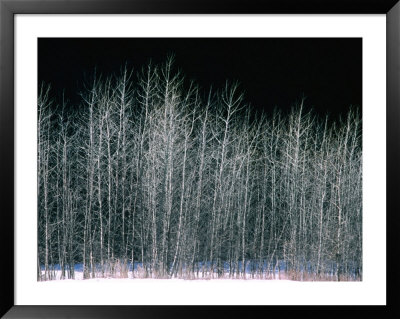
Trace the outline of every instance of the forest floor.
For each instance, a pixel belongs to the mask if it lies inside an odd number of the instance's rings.
[[[125,264],[119,263],[113,264],[112,270],[105,265],[103,274],[100,270],[100,265],[96,265],[96,270],[94,274],[90,273],[87,278],[84,278],[83,268],[83,264],[75,264],[74,269],[74,278],[72,278],[67,268],[63,277],[59,264],[55,265],[48,275],[50,278],[45,280],[45,274],[44,267],[41,268],[42,281],[78,280],[93,280],[97,281],[104,280],[108,281],[112,279],[123,280],[141,279],[146,281],[151,280],[160,280],[164,279],[173,280],[201,281],[210,280],[229,280],[234,281],[241,280],[252,281],[259,280],[263,281],[268,280],[312,281],[338,281],[334,272],[327,273],[316,276],[312,273],[305,271],[297,272],[291,271],[287,271],[283,262],[280,266],[268,271],[264,270],[262,274],[255,271],[251,271],[249,267],[246,267],[245,275],[241,272],[231,274],[228,267],[225,268],[225,273],[218,275],[216,272],[212,273],[200,267],[198,271],[186,273],[178,273],[172,277],[168,277],[162,278],[150,275],[146,276],[145,272],[140,263],[135,263],[133,268],[131,263]],[[349,277],[341,276],[339,281],[360,281],[361,278],[354,276]]]
[[[53,272],[53,278],[49,281],[68,280],[109,280],[113,279],[120,280],[127,280],[131,281],[132,279],[153,280],[190,280],[188,281],[205,280],[291,280],[290,276],[283,272],[278,274],[261,277],[257,275],[247,274],[243,278],[243,275],[235,276],[231,276],[227,273],[221,276],[217,276],[217,273],[213,276],[209,273],[204,274],[204,276],[200,273],[198,277],[184,277],[160,278],[145,277],[137,273],[133,274],[130,270],[127,275],[125,274],[116,273],[112,275],[105,274],[104,276],[100,273],[96,273],[94,277],[83,279],[83,272],[75,271],[75,275],[73,279],[65,275],[65,278],[62,278],[60,270]],[[43,277],[45,272],[42,272]]]

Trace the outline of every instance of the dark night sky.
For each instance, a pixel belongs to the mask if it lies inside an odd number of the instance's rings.
[[[192,79],[207,91],[211,85],[215,88],[221,88],[226,80],[237,81],[245,92],[246,101],[254,107],[269,110],[276,107],[287,110],[304,95],[306,99],[306,105],[322,115],[328,112],[333,117],[348,110],[350,105],[359,106],[361,111],[362,99],[362,39],[336,38],[200,38],[101,38],[96,39],[74,38],[40,38],[39,43],[39,68],[38,72],[39,84],[43,81],[50,83],[54,91],[59,93],[64,89],[68,99],[73,102],[78,100],[78,94],[82,89],[83,79],[93,73],[94,67],[105,76],[119,71],[124,62],[136,70],[146,65],[150,59],[155,63],[163,63],[169,53],[175,54],[175,66],[181,70],[187,79]]]

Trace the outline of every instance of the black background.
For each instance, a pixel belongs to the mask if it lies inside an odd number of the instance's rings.
[[[221,89],[227,80],[239,82],[240,88],[245,94],[245,101],[255,108],[269,111],[276,107],[285,111],[305,97],[305,105],[321,115],[328,113],[332,119],[346,112],[351,105],[361,108],[362,100],[362,38],[356,38],[39,38],[38,43],[38,82],[50,83],[54,94],[59,95],[63,93],[72,104],[79,102],[79,94],[83,89],[83,83],[88,80],[96,67],[96,72],[105,75],[118,74],[124,64],[138,71],[151,60],[153,64],[164,63],[168,55],[174,54],[175,60],[175,68],[180,70],[187,80],[194,80],[207,93],[211,86],[215,89]]]

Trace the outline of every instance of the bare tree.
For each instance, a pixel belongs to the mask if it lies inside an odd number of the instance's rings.
[[[128,277],[129,263],[133,276],[160,278],[197,278],[201,277],[260,278],[283,277],[299,280],[362,280],[362,159],[361,118],[355,110],[350,110],[342,120],[322,119],[307,109],[304,99],[286,115],[277,110],[271,114],[256,112],[244,102],[238,84],[226,85],[221,91],[210,90],[206,95],[192,82],[186,82],[180,72],[175,71],[172,56],[161,66],[149,65],[136,74],[124,66],[119,74],[104,78],[96,75],[81,95],[81,104],[73,105],[51,96],[50,88],[43,86],[38,92],[38,280],[54,279],[59,264],[62,278],[75,278],[75,268],[82,264],[84,279],[102,276]]]

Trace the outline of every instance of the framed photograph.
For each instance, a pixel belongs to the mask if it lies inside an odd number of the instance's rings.
[[[397,1],[341,2],[287,1],[211,3],[200,1],[106,1],[0,1],[1,31],[0,123],[2,182],[2,242],[6,243],[2,256],[2,315],[6,318],[96,317],[100,318],[226,316],[256,312],[301,315],[327,310],[340,316],[374,315],[384,318],[399,312],[393,300],[397,279],[393,273],[395,212],[398,153],[400,6]]]

